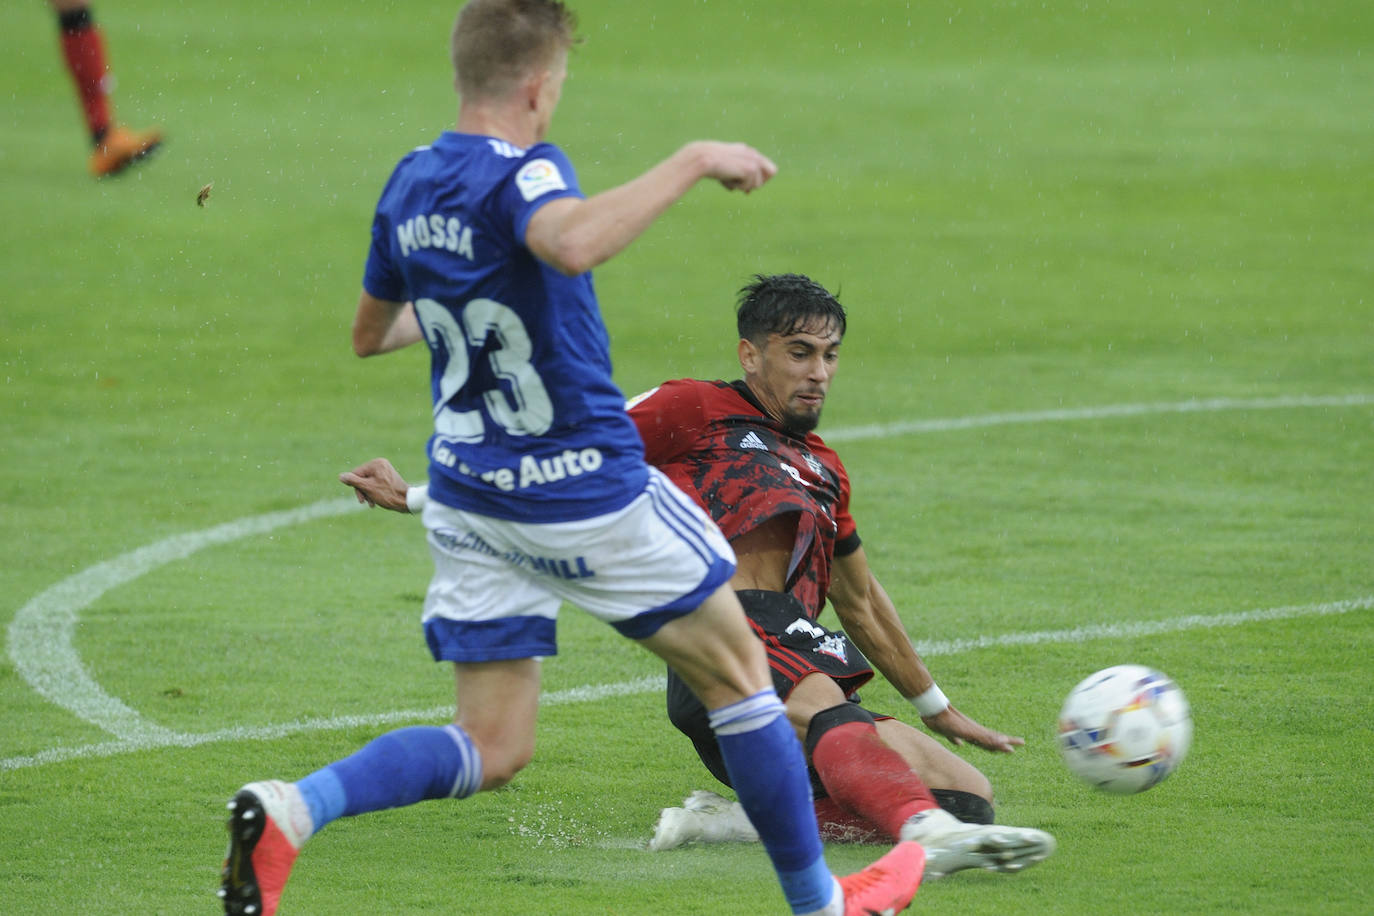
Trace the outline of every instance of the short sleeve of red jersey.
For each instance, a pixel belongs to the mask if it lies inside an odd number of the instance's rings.
[[[661,466],[684,454],[693,446],[705,424],[706,418],[700,383],[693,380],[676,380],[667,382],[631,400],[627,406],[629,415],[637,427],[644,443],[646,460],[650,465]]]

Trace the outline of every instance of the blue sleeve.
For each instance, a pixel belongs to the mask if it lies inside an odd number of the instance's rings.
[[[511,216],[515,240],[523,246],[528,223],[536,211],[551,201],[566,197],[583,198],[573,166],[565,154],[552,144],[542,143],[530,148],[500,195]]]
[[[395,302],[403,302],[409,299],[404,280],[393,258],[394,233],[389,221],[383,216],[384,204],[399,172],[399,165],[383,191],[378,203],[371,229],[371,242],[363,277],[363,288],[369,294],[379,299]]]

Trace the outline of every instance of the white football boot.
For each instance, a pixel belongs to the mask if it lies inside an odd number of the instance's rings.
[[[740,804],[708,791],[698,790],[684,800],[683,807],[663,808],[648,848],[652,851],[662,851],[693,843],[756,842],[759,837]]]
[[[909,818],[900,830],[901,841],[918,841],[926,850],[925,876],[929,879],[936,879],[960,870],[980,868],[1001,872],[1018,872],[1043,860],[1054,852],[1057,843],[1049,833],[1034,829],[993,824],[989,825],[964,823],[940,808],[934,808]]]

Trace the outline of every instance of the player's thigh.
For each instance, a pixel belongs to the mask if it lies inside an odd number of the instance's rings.
[[[639,641],[671,666],[708,709],[716,709],[772,687],[764,649],[749,627],[733,590],[724,584],[710,595],[696,610],[668,621],[653,634]]]
[[[846,698],[839,685],[826,674],[815,672],[804,677],[793,686],[787,696],[785,705],[789,719],[797,730],[800,738],[804,741],[813,717],[819,712],[846,703]]]
[[[880,737],[903,757],[931,788],[952,789],[971,793],[992,800],[991,784],[978,769],[930,736],[910,725],[897,719],[879,719],[876,723]]]

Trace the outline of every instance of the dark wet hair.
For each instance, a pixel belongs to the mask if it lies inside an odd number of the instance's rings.
[[[756,275],[751,282],[740,290],[737,308],[737,329],[740,337],[761,345],[771,333],[788,336],[818,325],[836,328],[842,338],[846,328],[846,313],[844,308],[828,290],[806,276],[795,274]]]

